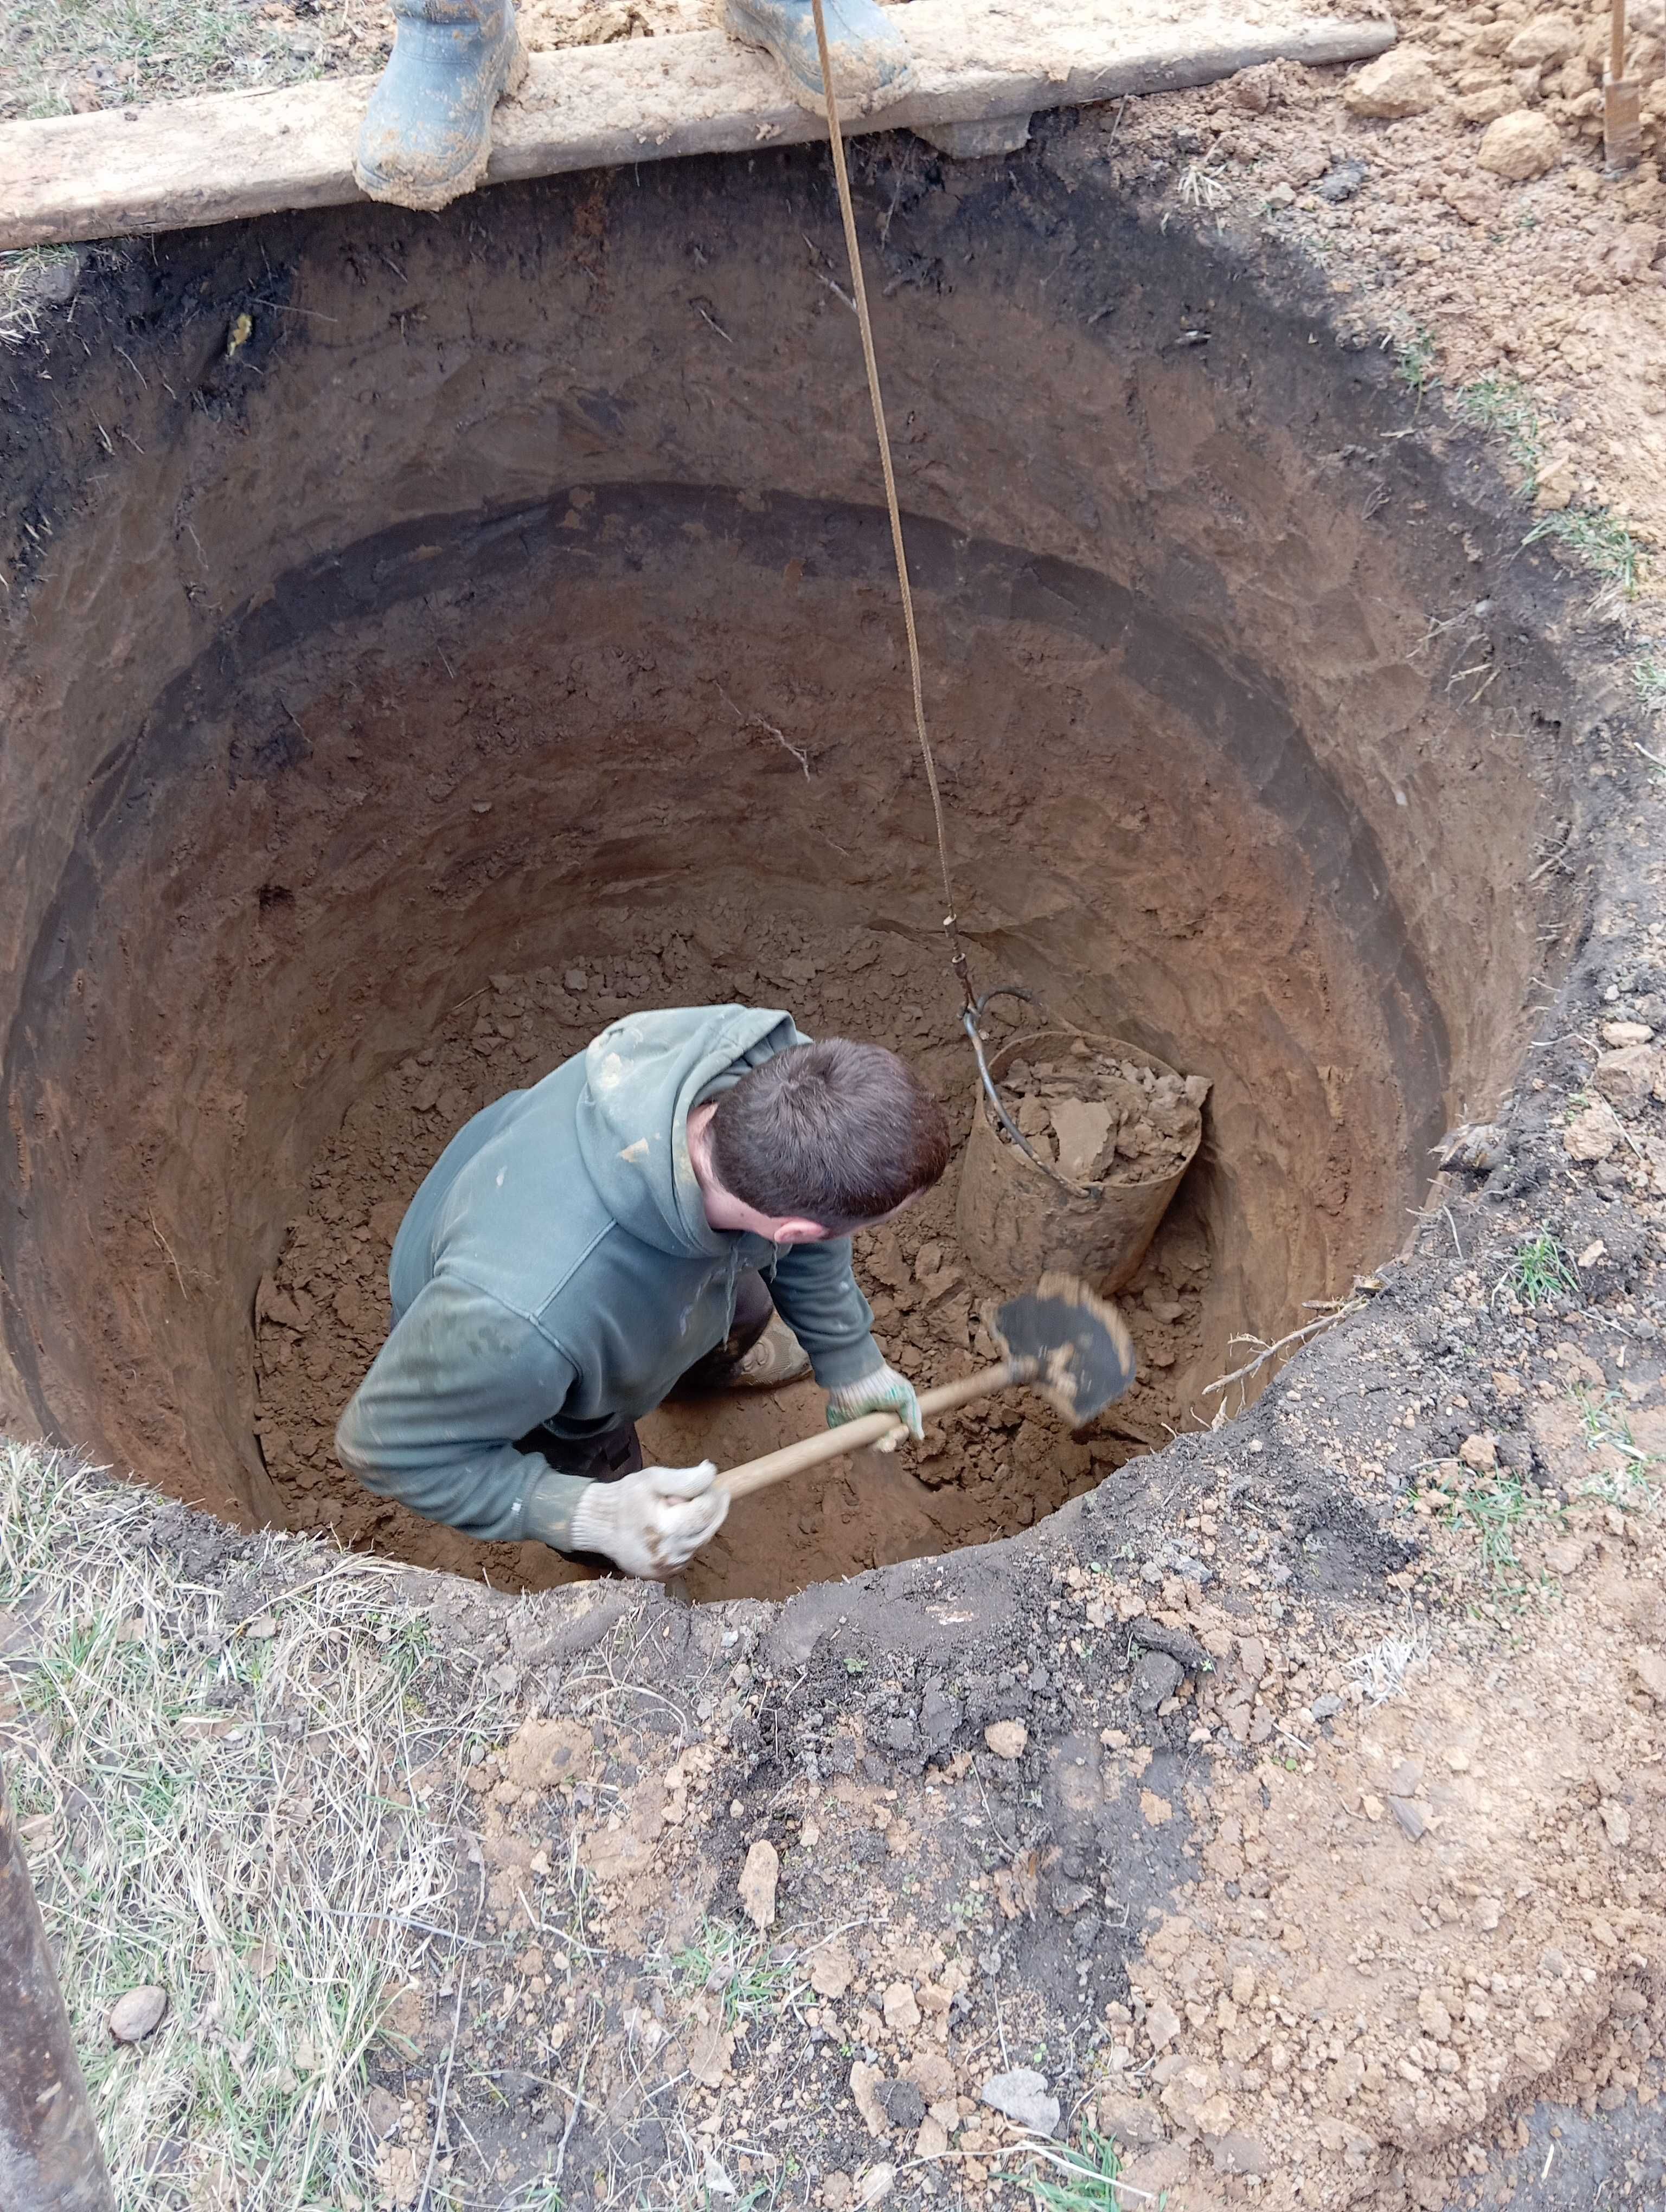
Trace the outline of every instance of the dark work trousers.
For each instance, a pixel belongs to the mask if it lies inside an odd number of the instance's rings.
[[[698,1395],[721,1389],[728,1382],[739,1364],[763,1334],[775,1310],[769,1289],[757,1270],[745,1269],[738,1276],[733,1324],[726,1340],[691,1364],[677,1382],[673,1395]],[[634,1422],[622,1420],[608,1429],[582,1439],[563,1437],[542,1425],[518,1442],[520,1450],[538,1452],[558,1471],[610,1481],[641,1469],[644,1462]]]

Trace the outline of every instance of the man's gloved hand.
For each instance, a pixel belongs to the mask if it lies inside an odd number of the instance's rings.
[[[587,1482],[573,1510],[565,1551],[598,1551],[629,1575],[638,1575],[646,1582],[668,1582],[721,1528],[728,1508],[728,1492],[717,1488],[717,1466],[703,1459],[698,1467],[645,1467],[613,1482]]]
[[[830,1392],[826,1417],[829,1428],[835,1428],[871,1413],[883,1411],[895,1413],[903,1420],[915,1441],[923,1439],[923,1427],[916,1392],[908,1379],[887,1364],[884,1364],[853,1383],[841,1386]]]
[[[722,1524],[730,1502],[727,1490],[714,1486],[715,1465],[708,1461],[687,1468],[648,1467],[616,1480],[589,1482],[571,1515],[571,1549],[605,1555],[629,1576],[662,1581],[678,1571]]]

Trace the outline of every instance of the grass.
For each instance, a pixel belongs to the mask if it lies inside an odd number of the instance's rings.
[[[29,1649],[0,1663],[0,1746],[123,2212],[223,2206],[270,2212],[371,2200],[376,2148],[363,2112],[368,2057],[395,1997],[422,1970],[444,1971],[459,1873],[457,1823],[465,1816],[459,1717],[429,1716],[423,1692],[440,1671],[420,1614],[390,1598],[380,1563],[340,1556],[284,1595],[297,1540],[264,1538],[255,1574],[271,1595],[268,1614],[240,1621],[221,1589],[177,1578],[146,1540],[151,1502],[141,1492],[101,1484],[62,1454],[0,1443],[0,1604],[28,1626]],[[137,2046],[113,2046],[102,2025],[113,1998],[142,1984],[165,1990],[170,2008],[160,2029]]]
[[[1593,605],[1593,611],[1617,612],[1620,605],[1636,597],[1644,574],[1644,556],[1633,535],[1628,523],[1608,509],[1569,508],[1544,515],[1528,532],[1523,542],[1525,546],[1546,540],[1557,544],[1599,580]]]
[[[306,0],[279,15],[268,16],[258,0],[10,0],[0,15],[0,119],[41,118],[73,112],[77,106],[114,106],[216,89],[264,88],[313,79],[333,66],[374,72],[386,52],[385,10],[369,0]]]
[[[1066,2148],[1037,2143],[1026,2147],[1029,2156],[1045,2170],[1007,2173],[1004,2178],[1014,2180],[1027,2190],[1037,2203],[1049,2208],[1049,2212],[1127,2212],[1131,2197],[1121,2179],[1124,2166],[1118,2143],[1085,2126],[1076,2147]]]
[[[1588,1389],[1572,1391],[1589,1452],[1602,1455],[1606,1463],[1598,1472],[1576,1487],[1573,1497],[1651,1516],[1661,1509],[1660,1483],[1651,1470],[1662,1463],[1657,1457],[1642,1450],[1636,1443],[1619,1393],[1609,1391],[1596,1398]]]
[[[1643,652],[1634,658],[1632,671],[1633,684],[1640,704],[1646,712],[1657,713],[1666,710],[1666,661],[1652,652]]]
[[[721,1993],[724,2026],[730,2028],[778,2012],[793,1995],[793,1978],[790,1958],[784,1958],[762,1937],[750,1934],[727,1921],[707,1918],[692,1942],[669,1958],[670,1971],[682,1994]]]
[[[1450,396],[1453,410],[1460,418],[1499,441],[1523,477],[1522,496],[1529,501],[1534,497],[1543,459],[1544,417],[1534,394],[1519,380],[1507,376],[1489,376],[1456,388]]]
[[[1396,380],[1420,398],[1438,382],[1436,347],[1432,334],[1421,325],[1410,330],[1389,333],[1383,343],[1393,354],[1393,374]]]
[[[1427,1629],[1420,1626],[1407,1635],[1390,1636],[1350,1659],[1347,1671],[1359,1686],[1365,1705],[1370,1709],[1402,1696],[1409,1677],[1427,1665],[1432,1648]]]
[[[1560,1241],[1546,1231],[1523,1240],[1494,1285],[1492,1295],[1494,1304],[1509,1299],[1525,1309],[1535,1310],[1555,1301],[1571,1299],[1583,1303],[1585,1292],[1572,1258]]]
[[[1480,1565],[1493,1584],[1511,1591],[1524,1587],[1525,1570],[1516,1549],[1518,1534],[1529,1522],[1541,1516],[1544,1509],[1529,1492],[1523,1479],[1513,1470],[1500,1468],[1489,1474],[1479,1474],[1446,1493],[1445,1517],[1449,1527],[1472,1533],[1476,1538]]]

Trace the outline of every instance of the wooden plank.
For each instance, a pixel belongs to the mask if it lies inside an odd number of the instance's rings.
[[[373,80],[365,76],[272,91],[220,94],[0,127],[0,249],[142,234],[359,200],[350,156]],[[1304,14],[1289,0],[1248,0],[1230,10],[1204,0],[1178,14],[1173,0],[1061,0],[1053,9],[1018,10],[1001,0],[914,0],[903,16],[915,58],[916,88],[897,106],[848,125],[852,132],[965,123],[1200,84],[1276,58],[1316,64],[1370,58],[1394,43],[1387,20]],[[713,30],[535,54],[520,94],[498,108],[489,184],[678,156],[807,142],[824,135],[824,124],[787,100],[769,59]]]

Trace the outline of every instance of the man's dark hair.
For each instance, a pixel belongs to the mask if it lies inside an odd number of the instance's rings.
[[[743,1203],[775,1219],[802,1216],[838,1235],[883,1216],[941,1178],[952,1146],[946,1118],[940,1104],[903,1060],[882,1047],[835,1038],[789,1048],[747,1073],[719,1098],[709,1127],[712,1163],[724,1187]]]

